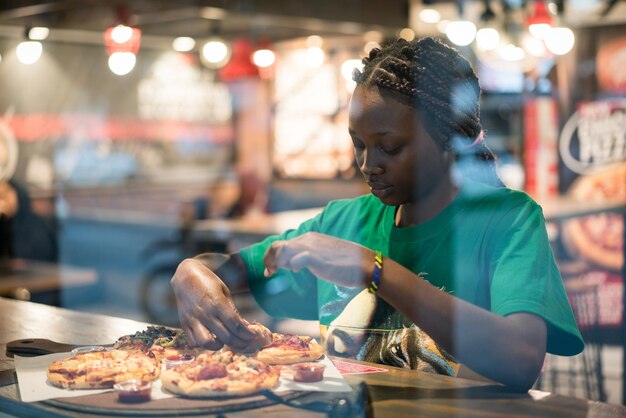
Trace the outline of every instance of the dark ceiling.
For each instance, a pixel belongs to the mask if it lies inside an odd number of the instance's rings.
[[[11,28],[38,26],[46,26],[55,29],[102,32],[108,27],[123,20],[142,29],[143,35],[167,37],[188,36],[199,38],[208,36],[215,32],[226,38],[242,36],[265,38],[275,41],[311,35],[333,36],[362,34],[369,30],[378,30],[390,36],[408,24],[408,0],[198,0],[130,0],[123,2],[107,0],[71,0],[57,1],[1,0],[0,5],[0,26]]]

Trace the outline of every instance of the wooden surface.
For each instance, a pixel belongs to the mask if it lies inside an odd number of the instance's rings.
[[[26,289],[31,293],[36,293],[88,285],[95,284],[98,279],[96,270],[91,269],[66,266],[52,263],[39,262],[15,259],[17,260],[12,260],[10,265],[4,266],[0,272],[0,296],[12,296],[17,289]]]
[[[626,417],[626,407],[554,395],[544,392],[531,391],[528,395],[511,393],[501,387],[481,382],[412,371],[385,366],[389,372],[346,376],[347,381],[356,387],[361,381],[367,382],[373,401],[374,417],[487,417],[494,418],[555,417],[559,418],[594,417]],[[104,344],[111,343],[120,336],[145,328],[148,324],[126,319],[84,313],[27,302],[0,298],[0,371],[14,368],[13,360],[5,356],[6,343],[13,340],[28,338],[46,338],[59,342],[77,344]],[[40,403],[28,404],[19,402],[17,385],[0,386],[0,411],[7,412],[20,416],[60,415],[85,417],[93,414],[72,412]],[[325,416],[322,414],[293,409],[284,405],[274,405],[252,410],[227,413],[228,417],[250,417],[297,416],[301,418]]]

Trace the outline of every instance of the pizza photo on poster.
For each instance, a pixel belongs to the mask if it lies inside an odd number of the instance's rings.
[[[570,170],[578,175],[568,188],[567,194],[577,200],[583,202],[622,202],[626,201],[626,100],[610,99],[580,104],[577,111],[566,123],[559,139],[559,149],[562,162]],[[606,212],[572,219],[564,223],[562,237],[564,245],[573,258],[582,258],[595,266],[618,272],[622,270],[624,263],[624,224],[622,214]]]

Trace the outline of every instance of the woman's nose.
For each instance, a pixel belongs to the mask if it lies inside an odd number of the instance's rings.
[[[382,174],[384,170],[380,161],[376,157],[374,152],[363,151],[361,158],[360,164],[359,164],[361,172],[365,175],[373,175]]]

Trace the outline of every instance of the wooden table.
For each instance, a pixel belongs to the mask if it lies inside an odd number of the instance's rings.
[[[585,417],[626,417],[626,408],[619,406],[533,391],[526,394],[510,393],[502,387],[476,381],[412,371],[385,366],[389,372],[345,376],[346,380],[355,387],[361,382],[366,382],[372,396],[374,417],[487,417],[491,418],[558,417],[568,418]],[[147,324],[131,320],[85,313],[28,302],[0,298],[0,371],[13,368],[13,360],[5,356],[6,343],[13,340],[27,338],[46,338],[60,342],[82,344],[103,344],[112,342],[121,335],[144,329]],[[72,416],[84,417],[97,415],[73,412],[41,403],[23,403],[19,401],[19,392],[16,384],[0,387],[0,411],[19,416]],[[325,416],[323,414],[294,409],[284,405],[275,404],[257,409],[227,413],[227,417],[273,417],[296,416],[300,418]]]
[[[53,295],[46,299],[46,303],[57,304],[58,292],[63,289],[70,289],[97,284],[98,278],[97,272],[93,269],[70,266],[53,263],[18,259],[12,259],[8,265],[3,265],[0,269],[0,296],[12,297],[20,299],[30,300],[31,296],[42,295]]]

